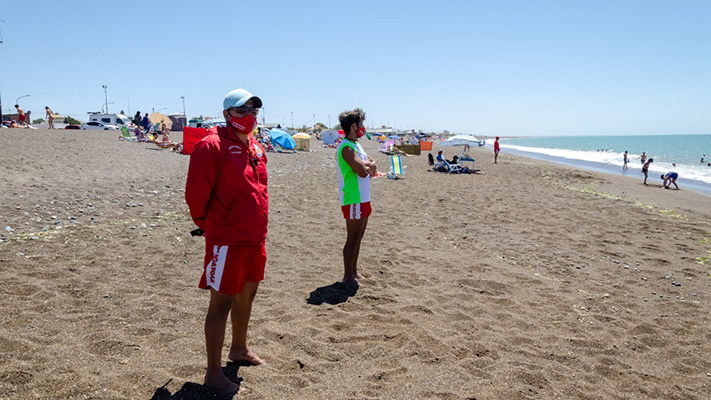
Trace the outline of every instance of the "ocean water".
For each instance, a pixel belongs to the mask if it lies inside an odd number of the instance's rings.
[[[507,148],[525,153],[533,153],[560,159],[570,160],[572,165],[582,161],[586,165],[596,165],[607,172],[615,172],[617,167],[620,173],[637,177],[632,173],[642,169],[639,157],[643,152],[655,161],[650,165],[649,178],[659,180],[659,175],[672,171],[679,173],[680,179],[693,181],[701,185],[702,189],[711,187],[711,152],[711,135],[660,135],[656,136],[595,136],[503,138],[500,142],[503,153]],[[622,172],[623,152],[628,150],[629,168],[627,172]],[[699,162],[704,154],[705,163]]]

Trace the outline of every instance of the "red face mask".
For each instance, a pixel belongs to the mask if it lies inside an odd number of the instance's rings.
[[[239,133],[243,134],[247,134],[251,133],[255,126],[257,122],[256,118],[252,113],[248,113],[242,117],[232,117],[230,121],[230,125]]]
[[[365,133],[365,127],[361,127],[359,128],[357,133],[358,137],[363,137]]]

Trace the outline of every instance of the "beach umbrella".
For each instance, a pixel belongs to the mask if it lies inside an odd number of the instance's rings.
[[[310,139],[310,135],[309,135],[305,133],[297,133],[292,136],[295,139]]]
[[[327,145],[331,144],[335,144],[339,136],[339,132],[335,130],[326,130],[321,133],[321,137],[323,141],[323,143]]]
[[[295,148],[295,142],[293,138],[286,132],[280,129],[274,128],[269,131],[272,142],[286,149],[290,150]]]
[[[172,126],[172,122],[169,117],[163,114],[159,113],[153,113],[149,115],[149,120],[154,124],[158,124],[165,123],[168,129],[170,130]]]
[[[388,140],[380,147],[379,151],[388,151],[390,150],[390,146],[395,144],[395,141],[393,140]]]
[[[399,140],[400,138],[400,137],[396,135],[392,135],[388,137],[390,138],[389,139]]]
[[[483,146],[484,142],[471,135],[456,135],[444,140],[441,144],[444,146],[462,146],[466,145],[473,146]]]

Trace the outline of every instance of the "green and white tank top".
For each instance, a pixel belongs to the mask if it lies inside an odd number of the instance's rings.
[[[342,152],[345,147],[351,147],[359,158],[365,162],[368,158],[367,154],[359,143],[344,139],[339,146],[337,150],[337,160],[339,171],[339,194],[342,205],[347,205],[368,202],[370,201],[370,180],[368,176],[364,178],[357,175],[353,170],[346,162],[343,158]]]

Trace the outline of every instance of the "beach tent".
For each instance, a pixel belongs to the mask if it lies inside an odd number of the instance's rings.
[[[334,130],[326,130],[322,132],[321,133],[321,137],[323,141],[323,143],[327,145],[331,144],[335,144],[339,136],[339,135],[338,131]]]
[[[187,155],[191,154],[194,147],[200,140],[211,133],[216,132],[216,129],[193,128],[189,127],[183,127],[183,154]]]
[[[473,136],[469,135],[456,135],[444,140],[441,144],[444,146],[462,146],[466,145],[473,146],[484,146],[484,141],[480,140]]]
[[[153,113],[149,115],[149,120],[154,124],[158,124],[165,123],[168,129],[170,130],[172,126],[172,122],[169,117],[163,114],[159,113]]]
[[[280,129],[274,128],[269,131],[269,133],[272,142],[280,146],[285,149],[292,150],[295,146],[295,142],[293,138],[286,132]]]

